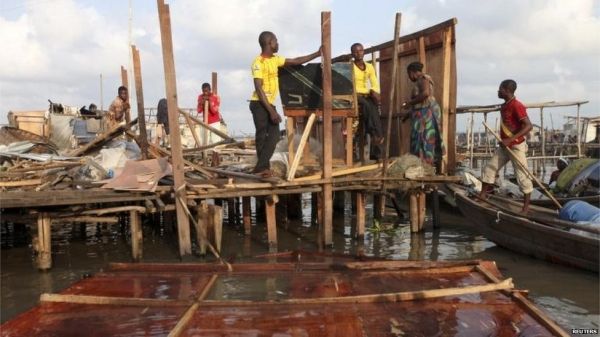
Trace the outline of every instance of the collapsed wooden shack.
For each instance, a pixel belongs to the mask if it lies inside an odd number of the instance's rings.
[[[87,336],[131,335],[138,334],[168,336],[256,335],[365,336],[383,336],[463,335],[476,336],[504,335],[535,336],[569,336],[566,332],[531,303],[521,291],[514,289],[511,279],[503,279],[492,261],[419,262],[415,261],[386,261],[295,252],[263,256],[248,264],[112,264],[107,270],[80,281],[58,294],[41,294],[39,305],[1,325],[2,336],[25,336],[70,335],[85,325]]]

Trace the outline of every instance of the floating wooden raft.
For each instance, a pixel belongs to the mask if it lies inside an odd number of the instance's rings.
[[[362,261],[331,256],[311,255],[297,252],[264,256],[255,263],[233,264],[230,272],[226,265],[210,264],[113,264],[104,272],[78,282],[59,294],[42,294],[40,305],[3,324],[0,329],[2,336],[69,336],[83,333],[87,336],[137,335],[152,336],[344,336],[429,336],[440,335],[491,336],[569,336],[519,292],[514,290],[510,279],[502,281],[493,261],[430,262],[426,261]]]

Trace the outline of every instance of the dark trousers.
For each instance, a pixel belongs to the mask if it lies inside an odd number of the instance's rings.
[[[264,108],[260,102],[256,101],[250,101],[250,109],[252,113],[254,123],[256,130],[255,135],[256,151],[258,160],[254,171],[258,172],[270,169],[270,164],[269,162],[275,150],[277,144],[280,138],[279,124],[271,121],[268,111]]]
[[[367,133],[373,137],[383,137],[381,122],[378,109],[376,105],[373,100],[369,97],[364,95],[358,95],[357,97],[359,106],[360,120],[366,133]]]

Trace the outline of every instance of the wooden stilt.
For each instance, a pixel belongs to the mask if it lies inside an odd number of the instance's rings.
[[[439,198],[439,192],[437,188],[434,188],[432,194],[431,192],[432,200],[432,213],[433,227],[435,228],[439,228],[441,223],[440,224],[440,219]]]
[[[277,195],[273,195],[268,197],[266,201],[266,213],[267,225],[268,237],[269,247],[273,247],[277,246],[277,239],[276,216],[276,204],[278,201]]]
[[[316,206],[317,218],[317,222],[321,227],[323,224],[323,197],[321,193],[317,193],[316,196]]]
[[[353,122],[353,118],[347,118],[345,119],[346,129],[346,144],[345,142],[346,157],[345,161],[347,166],[350,167],[353,165],[353,136],[354,138],[352,126]]]
[[[161,35],[165,80],[166,94],[168,109],[169,125],[171,129],[170,137],[174,182],[174,191],[176,195],[176,208],[178,229],[179,251],[181,256],[191,253],[191,244],[189,220],[184,208],[186,200],[186,195],[185,191],[184,168],[181,140],[179,128],[176,80],[172,38],[171,32],[170,13],[169,6],[164,4],[164,0],[157,0]]]
[[[409,213],[410,219],[411,233],[415,233],[419,231],[418,226],[418,200],[417,195],[415,192],[411,192],[409,198]]]
[[[235,204],[235,200],[232,198],[228,198],[230,199],[227,199],[228,221],[228,222],[230,226],[235,226],[236,218]]]
[[[294,162],[295,152],[294,144],[295,128],[295,121],[294,117],[287,117],[286,122],[286,133],[288,144],[288,162],[290,166]]]
[[[418,194],[418,204],[419,218],[418,223],[419,231],[422,231],[424,226],[426,211],[426,195],[424,191],[419,191]]]
[[[366,194],[357,191],[356,196],[356,235],[358,239],[362,239],[364,237],[365,229],[365,220],[366,215],[365,208],[366,204],[365,199]]]
[[[243,217],[244,231],[246,235],[250,235],[251,233],[251,197],[242,197]]]
[[[217,251],[217,252],[221,253],[222,236],[223,214],[223,208],[219,206],[209,205],[209,220],[212,225],[212,232],[213,244]]]
[[[142,258],[143,252],[143,238],[141,224],[141,217],[140,213],[135,210],[129,211],[130,217],[130,226],[131,236],[132,252],[132,256],[133,260],[137,262]]]
[[[321,12],[321,19],[322,45],[322,74],[323,98],[323,179],[330,179],[332,176],[332,162],[333,158],[332,145],[332,135],[333,131],[332,116],[332,77],[331,54],[331,12]],[[324,183],[322,193],[323,201],[323,220],[322,224],[323,234],[323,244],[328,245],[333,245],[333,204],[332,196],[333,188],[331,183]]]
[[[37,222],[38,226],[38,238],[37,261],[38,269],[43,270],[48,270],[52,267],[51,246],[51,220],[47,213],[39,213]]]
[[[197,240],[200,251],[202,255],[206,254],[207,244],[205,238],[207,238],[208,218],[208,206],[206,201],[202,201],[197,207],[197,219],[196,228]]]

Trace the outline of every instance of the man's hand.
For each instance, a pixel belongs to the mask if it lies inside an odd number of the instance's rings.
[[[282,120],[278,113],[274,112],[270,112],[270,118],[272,123],[277,124],[281,123]]]
[[[511,136],[511,138],[508,138],[502,139],[502,145],[505,147],[509,148],[511,144],[511,142],[512,144],[514,140]]]

